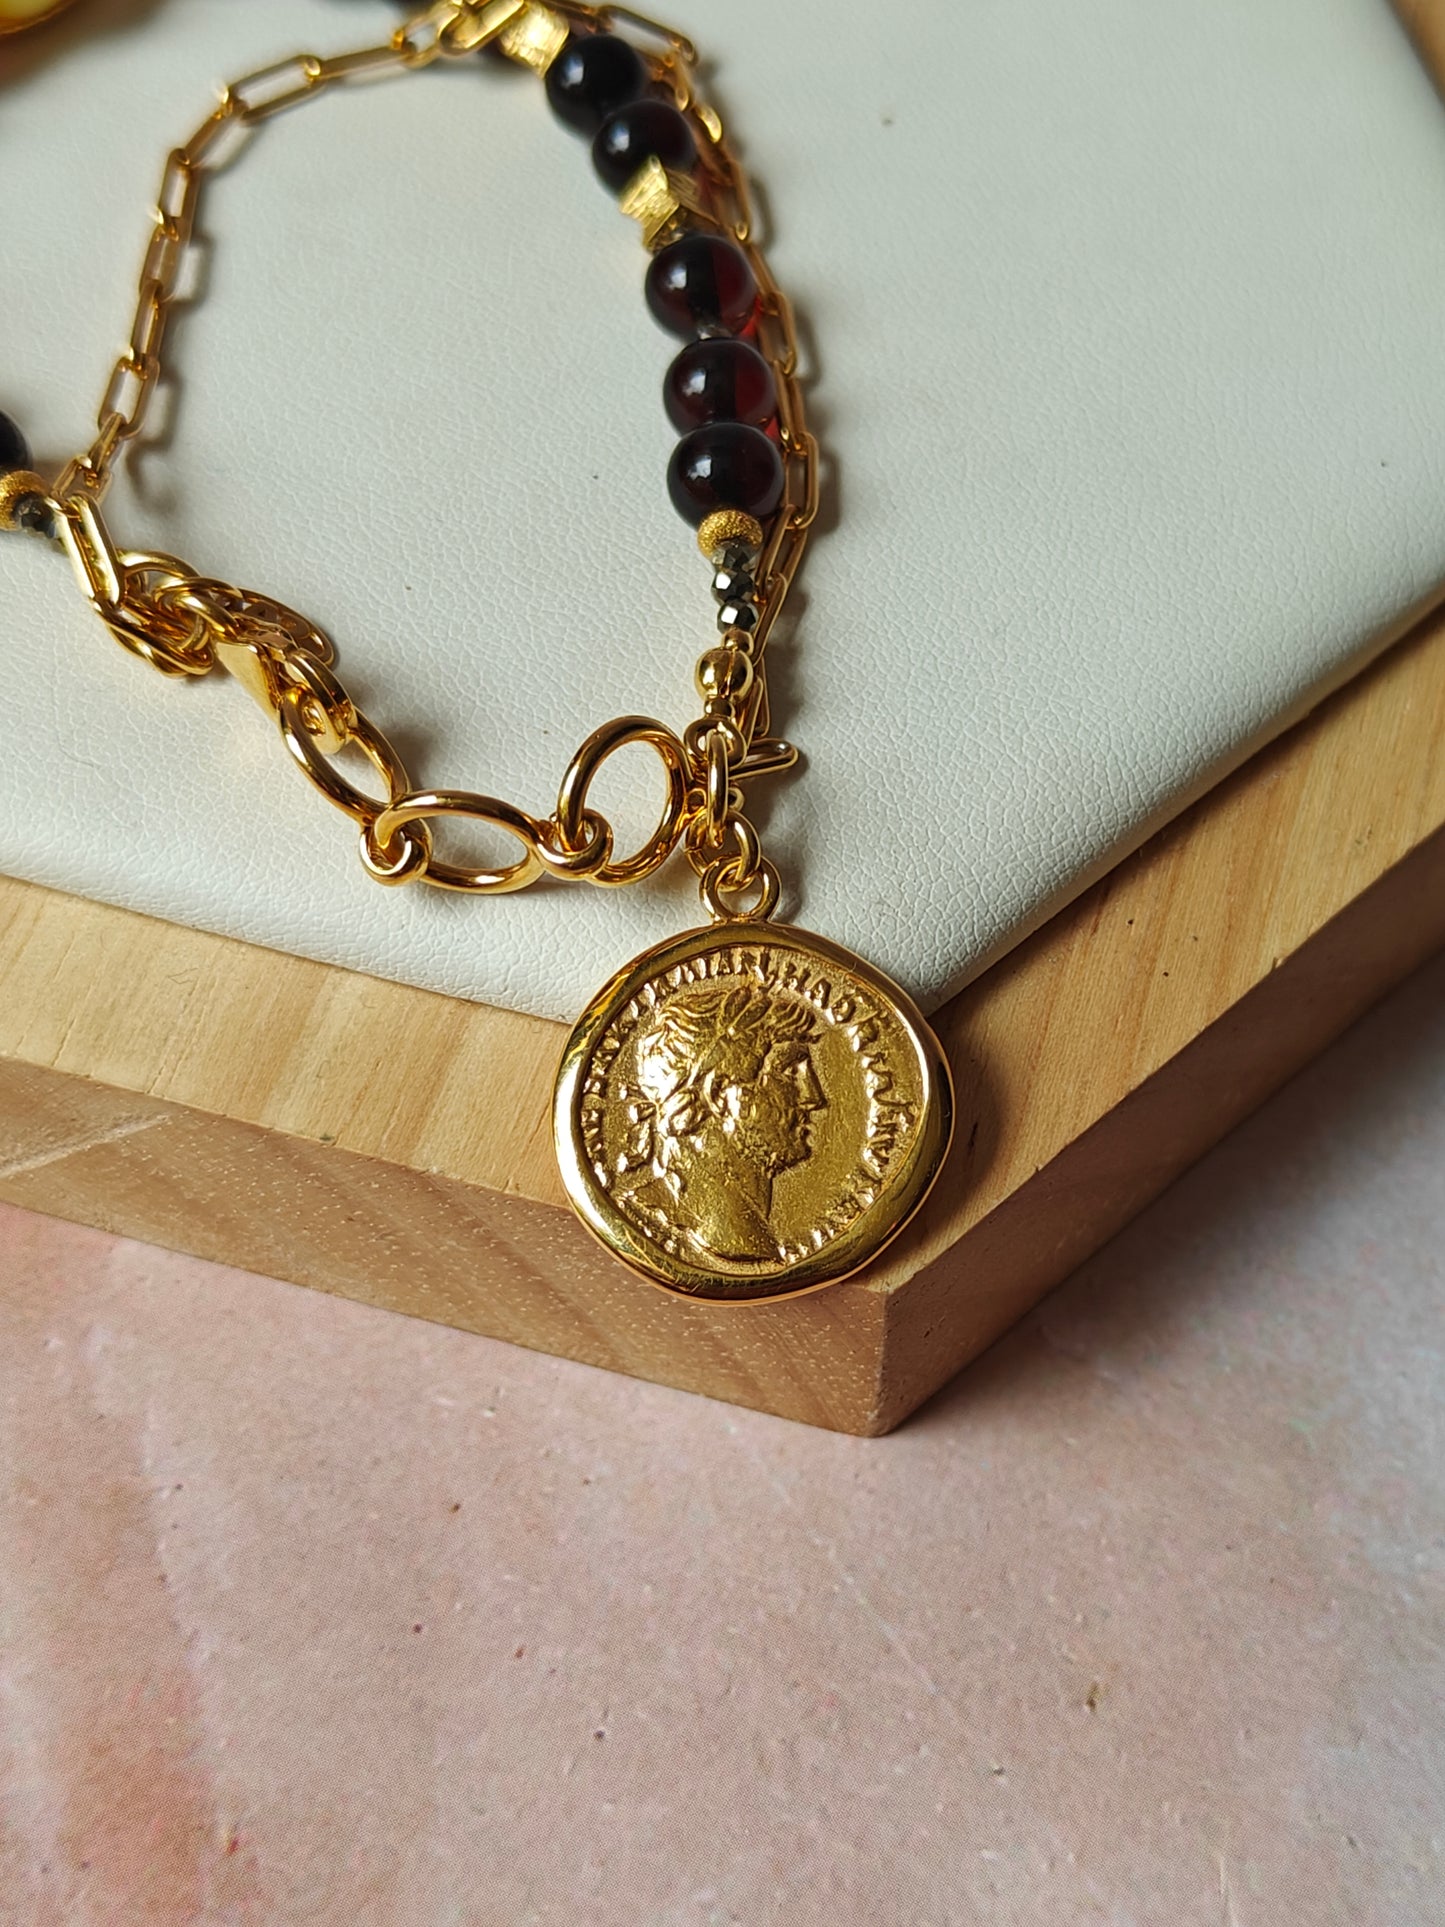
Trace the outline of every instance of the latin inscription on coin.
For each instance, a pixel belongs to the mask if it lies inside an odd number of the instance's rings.
[[[799,930],[738,922],[687,933],[635,962],[599,994],[575,1030],[558,1080],[558,1151],[570,1195],[587,1223],[631,1265],[675,1290],[707,1298],[763,1300],[817,1288],[859,1268],[910,1216],[935,1176],[947,1146],[952,1114],[947,1069],[932,1033],[899,989],[849,953]]]

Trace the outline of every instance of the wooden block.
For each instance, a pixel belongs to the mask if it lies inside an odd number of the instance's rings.
[[[552,1156],[548,1098],[564,1027],[318,965],[8,880],[0,888],[0,1198],[364,1300],[837,1429],[874,1435],[897,1423],[1445,937],[1445,617],[1436,617],[1226,782],[948,1005],[936,1020],[958,1078],[962,1131],[943,1181],[918,1221],[866,1277],[789,1304],[748,1309],[691,1306],[637,1283],[594,1245],[564,1204]]]

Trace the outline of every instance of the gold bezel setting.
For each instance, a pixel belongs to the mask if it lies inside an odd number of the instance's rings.
[[[570,1036],[559,1067],[553,1102],[557,1156],[571,1204],[590,1230],[636,1273],[670,1292],[708,1303],[759,1304],[800,1296],[847,1278],[866,1266],[915,1214],[944,1164],[953,1132],[952,1076],[937,1037],[906,993],[880,972],[841,946],[794,926],[738,918],[687,931],[636,957],[597,992]],[[709,991],[721,995],[730,986],[754,986],[783,1006],[813,1009],[820,1045],[830,1042],[837,1069],[830,1075],[817,1051],[817,1109],[840,1104],[852,1113],[851,1137],[828,1182],[809,1177],[812,1149],[795,1154],[794,1192],[775,1257],[719,1258],[687,1226],[687,1210],[637,1210],[618,1184],[614,1146],[637,1126],[638,1083],[630,1054],[664,1017],[669,1000]],[[695,1160],[692,1182],[708,1211],[730,1182],[717,1148],[726,1139],[691,1138]],[[689,1083],[712,1105],[704,1120],[722,1119],[729,1101],[707,1064],[696,1058],[661,1093],[673,1111]],[[868,1164],[869,1178],[860,1182],[868,1131],[857,1123],[865,1107],[877,1112],[885,1077],[894,1118],[885,1129],[874,1121],[871,1135],[891,1150]],[[667,1180],[661,1165],[643,1163],[627,1180],[662,1197]],[[839,1198],[860,1207],[841,1223]],[[905,1106],[911,1111],[906,1132],[895,1121]]]

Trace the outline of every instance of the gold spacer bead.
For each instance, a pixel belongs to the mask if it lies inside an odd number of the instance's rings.
[[[756,550],[762,549],[764,530],[755,518],[741,511],[728,509],[714,512],[703,521],[697,532],[698,545],[704,556],[716,565],[719,552],[728,545],[741,545]]]
[[[0,476],[0,528],[14,530],[24,526],[16,518],[22,503],[37,498],[48,500],[50,491],[49,486],[39,475],[29,471],[15,470]]]

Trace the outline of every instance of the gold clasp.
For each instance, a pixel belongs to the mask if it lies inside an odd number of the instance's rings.
[[[352,740],[359,721],[354,703],[323,660],[296,648],[293,641],[279,629],[272,635],[257,627],[249,634],[228,632],[217,635],[211,644],[214,657],[268,715],[281,718],[291,703],[306,733],[322,756],[335,756]]]
[[[212,637],[212,649],[215,659],[225,671],[233,677],[259,707],[273,717],[279,712],[281,697],[281,681],[275,655],[256,641],[227,634]]]

